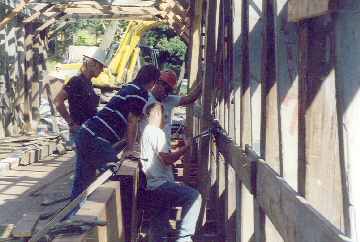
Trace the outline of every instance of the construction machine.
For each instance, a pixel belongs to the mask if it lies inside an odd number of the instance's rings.
[[[111,46],[106,50],[109,64],[98,77],[93,79],[92,81],[95,86],[102,87],[117,87],[121,84],[131,81],[135,72],[140,53],[139,43],[143,34],[147,31],[162,24],[162,21],[130,21],[119,43]],[[65,72],[71,70],[78,71],[83,63],[72,63],[70,64],[61,64],[56,66],[57,72]],[[67,76],[64,78],[66,83],[72,76]]]

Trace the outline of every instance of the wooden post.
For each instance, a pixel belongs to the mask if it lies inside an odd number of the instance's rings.
[[[241,22],[243,39],[240,46],[242,58],[241,69],[242,78],[241,81],[241,105],[240,109],[241,113],[240,128],[240,145],[244,150],[246,144],[251,145],[253,142],[252,114],[251,91],[250,66],[250,48],[251,46],[250,39],[254,37],[255,33],[250,33],[250,24],[255,25],[255,20],[253,15],[250,20],[249,7],[249,0],[243,0],[241,7],[243,13]],[[242,183],[241,192],[241,217],[245,221],[241,223],[241,241],[249,241],[254,238],[255,219],[254,216],[254,202],[253,197],[247,188]]]
[[[40,84],[40,80],[41,76],[42,68],[39,58],[39,54],[40,46],[39,36],[38,35],[33,37],[33,47],[32,45],[33,50],[32,63],[33,75],[31,85],[31,102],[32,124],[32,129],[36,130],[38,123],[40,119],[39,106],[40,108],[40,97],[41,99],[40,91],[41,93]]]
[[[4,109],[5,107],[3,103],[3,96],[6,95],[6,83],[5,76],[7,63],[6,62],[6,57],[7,55],[5,43],[6,39],[6,33],[5,29],[1,29],[3,30],[0,30],[0,58],[1,56],[0,63],[0,98],[1,96],[0,103],[0,136],[1,138],[5,137],[5,120]]]
[[[360,103],[360,70],[357,68],[360,61],[360,45],[359,37],[360,29],[358,25],[353,25],[354,21],[358,21],[360,17],[356,12],[360,10],[360,5],[355,1],[349,1],[344,6],[344,11],[337,14],[335,27],[336,49],[335,71],[338,114],[339,126],[339,140],[343,181],[342,192],[344,197],[345,233],[351,237],[355,241],[360,241],[360,196],[357,188],[360,178],[358,174],[360,167],[359,159],[360,155],[360,131],[359,127],[360,117],[359,109]],[[351,49],[347,48],[351,45]]]
[[[17,84],[15,100],[16,100],[16,110],[18,110],[18,115],[22,118],[20,119],[24,119],[24,115],[25,93],[25,77],[26,79],[25,72],[25,29],[23,24],[19,23],[16,28],[15,33],[16,31],[16,42],[17,64],[16,62],[17,68]],[[19,128],[23,128],[23,123],[20,125],[19,123]]]
[[[34,78],[33,61],[33,37],[34,25],[31,23],[27,24],[25,24],[25,86],[24,84],[25,90],[24,95],[25,99],[24,106],[24,114],[25,128],[26,132],[30,132],[32,127],[32,115],[31,108],[32,104],[31,95],[32,83]]]
[[[226,85],[227,92],[226,99],[228,114],[228,132],[231,139],[235,140],[235,94],[235,90],[233,78],[233,16],[232,12],[233,6],[233,1],[224,1],[223,4],[224,32],[224,36],[225,48],[223,53],[225,66],[224,67],[224,78]],[[226,161],[225,176],[225,183],[226,187],[225,192],[225,240],[231,242],[236,242],[236,203],[237,181],[235,172],[229,161]]]
[[[262,46],[264,26],[264,15],[263,2],[266,0],[257,0],[253,1],[247,1],[248,21],[248,43],[249,53],[248,57],[249,61],[248,69],[246,74],[244,88],[245,96],[244,105],[249,110],[247,115],[252,115],[243,122],[244,125],[250,125],[251,131],[247,141],[251,141],[251,143],[242,143],[242,147],[246,144],[251,145],[256,152],[260,152],[260,147],[261,137],[260,133],[261,127],[261,114],[262,110],[261,101],[261,92],[262,74],[261,69],[263,56],[262,54],[263,50]],[[265,238],[265,219],[264,214],[257,202],[255,197],[253,201],[253,205],[246,205],[253,208],[254,228],[254,238],[256,242],[264,242]],[[252,201],[245,197],[245,201]],[[249,217],[245,213],[243,217]],[[242,189],[246,194],[246,189]],[[244,208],[243,212],[248,212]]]
[[[242,61],[242,57],[243,53],[241,48],[243,40],[243,34],[244,36],[242,25],[243,14],[242,7],[244,1],[243,0],[239,1],[232,1],[233,15],[233,19],[232,28],[233,32],[232,39],[233,48],[232,55],[232,65],[233,93],[233,102],[234,100],[233,108],[235,113],[234,118],[235,125],[234,126],[234,140],[235,144],[240,145],[241,141],[241,136],[240,138],[241,130],[241,82],[243,77],[242,68],[243,70]],[[238,175],[234,178],[236,179],[235,188],[236,203],[235,236],[235,240],[241,242],[241,238],[242,232],[241,227],[243,222],[248,221],[242,218],[242,202],[243,198],[242,193],[242,183]]]
[[[202,0],[198,0],[200,1],[195,1],[191,2],[192,6],[191,8],[192,12],[192,17],[191,36],[189,46],[190,59],[188,63],[189,67],[189,76],[188,91],[193,86],[197,79],[199,74],[199,67],[201,64],[201,29],[202,7]],[[192,105],[187,108],[186,113],[186,125],[187,135],[191,138],[193,135],[194,118]],[[193,162],[199,162],[192,159],[196,158],[192,156],[191,158],[192,154],[186,154],[184,160],[185,160],[184,165],[184,172],[185,180],[189,182],[190,176],[190,170]]]
[[[299,87],[298,123],[298,183],[298,191],[300,195],[305,196],[305,190],[306,168],[306,157],[305,134],[305,125],[306,103],[307,77],[308,73],[308,42],[309,40],[308,25],[307,21],[304,21],[299,24],[299,83]]]
[[[219,0],[215,1],[209,1],[207,6],[206,31],[207,34],[206,45],[205,69],[202,86],[202,112],[206,114],[212,114],[211,106],[214,77],[214,68],[216,61],[215,55],[216,51],[216,39],[217,19],[213,16],[218,16],[217,11]],[[209,144],[210,138],[207,136],[200,141],[201,161],[200,165],[201,179],[204,185],[201,189],[204,196],[204,202],[208,197],[209,187],[211,179],[209,179],[208,167],[210,166],[209,161]],[[203,118],[200,123],[200,131],[204,131],[211,127],[211,121],[207,119]]]
[[[275,48],[274,15],[274,0],[263,0],[263,15],[264,23],[262,49],[262,79],[261,122],[261,134],[260,151],[261,155],[278,174],[282,175],[282,167],[280,149],[279,121],[278,88],[276,78],[276,61]],[[269,219],[262,212],[260,207],[258,213],[260,221],[264,220],[261,216],[265,217],[265,237],[267,242],[279,242],[283,240]]]
[[[305,191],[305,197],[310,203],[313,206],[339,229],[344,231],[344,209],[342,189],[342,179],[339,144],[339,127],[336,103],[335,74],[335,67],[334,22],[330,16],[323,16],[309,21],[309,28],[308,51],[307,71],[305,101],[305,160],[306,164]]]
[[[297,58],[299,50],[298,41],[298,28],[296,24],[287,21],[287,14],[288,10],[287,6],[288,0],[276,0],[274,14],[275,49],[276,77],[278,89],[279,112],[280,148],[281,165],[282,169],[282,175],[295,191],[297,188],[298,138],[298,60]]]

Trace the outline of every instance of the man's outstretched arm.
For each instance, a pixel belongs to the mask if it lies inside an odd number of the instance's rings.
[[[193,103],[200,97],[202,89],[202,84],[200,81],[195,88],[190,92],[191,93],[185,96],[182,96],[178,105],[179,106],[183,106],[188,105]]]
[[[128,116],[127,136],[127,141],[126,152],[130,152],[133,151],[135,142],[136,140],[139,117],[134,114],[130,112]]]
[[[170,165],[178,160],[182,156],[187,152],[190,150],[191,145],[191,141],[187,140],[185,141],[185,145],[177,149],[177,151],[173,152],[159,152],[159,156],[162,162],[167,165]]]

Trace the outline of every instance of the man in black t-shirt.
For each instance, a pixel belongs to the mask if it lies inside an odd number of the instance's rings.
[[[98,76],[106,65],[105,62],[106,53],[101,49],[97,49],[92,55],[85,55],[84,58],[83,64],[80,70],[80,74],[71,78],[68,83],[66,83],[56,96],[54,102],[57,110],[67,123],[70,130],[70,141],[72,140],[81,125],[88,119],[97,113],[97,107],[99,102],[99,98],[96,94],[92,85],[91,79]],[[68,100],[68,110],[65,104],[65,100]]]

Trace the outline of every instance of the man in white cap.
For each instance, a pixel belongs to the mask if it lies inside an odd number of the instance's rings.
[[[90,55],[84,55],[83,63],[80,69],[80,74],[73,77],[66,83],[55,97],[54,102],[57,110],[67,123],[70,130],[70,142],[72,146],[74,136],[81,125],[88,119],[95,115],[97,111],[97,107],[99,103],[99,96],[97,96],[91,83],[91,79],[98,76],[106,65],[105,61],[106,53],[101,49],[99,48]],[[68,110],[65,104],[65,100],[68,100]]]

